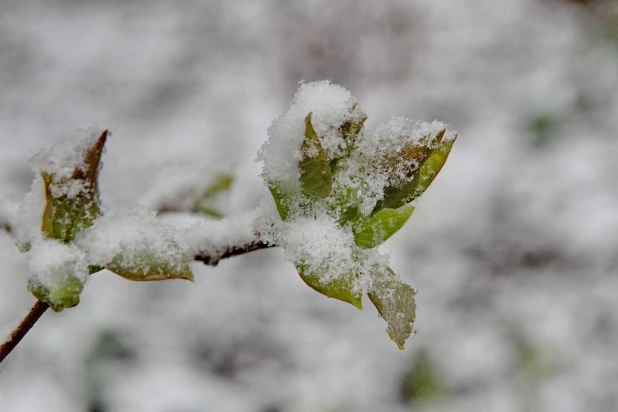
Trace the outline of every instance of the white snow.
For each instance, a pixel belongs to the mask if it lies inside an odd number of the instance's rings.
[[[89,264],[105,267],[117,256],[122,256],[124,263],[129,267],[134,260],[142,258],[145,252],[156,261],[167,262],[170,266],[180,268],[193,259],[188,247],[183,241],[178,230],[172,226],[161,223],[156,217],[156,213],[140,206],[136,206],[123,210],[113,211],[95,220],[94,224],[77,235],[74,243],[86,252]]]
[[[41,231],[42,223],[42,219],[46,203],[45,190],[43,179],[40,175],[36,175],[33,181],[29,192],[25,195],[21,204],[18,210],[17,225],[13,230],[15,234],[17,246],[21,251],[26,251],[31,243],[43,240],[43,236]]]
[[[346,122],[359,123],[367,116],[359,105],[357,100],[347,89],[327,81],[319,81],[311,83],[301,83],[286,113],[274,120],[268,130],[269,138],[260,151],[257,159],[264,163],[262,175],[267,180],[272,182],[297,180],[300,176],[298,164],[305,154],[301,153],[302,143],[305,137],[305,119],[308,114],[312,113],[311,122],[329,161],[339,157],[350,144],[339,134],[339,128]]]
[[[73,136],[60,141],[54,144],[52,148],[48,150],[42,150],[30,160],[30,164],[35,173],[40,173],[54,176],[53,183],[50,187],[53,197],[58,197],[64,194],[70,198],[74,198],[83,190],[82,183],[84,182],[71,179],[75,170],[86,170],[87,166],[84,161],[86,157],[86,153],[94,146],[105,130],[95,126],[93,126],[87,129],[75,131]],[[60,184],[60,182],[69,180],[68,184]]]
[[[182,237],[189,247],[193,255],[203,255],[211,257],[214,261],[225,252],[231,249],[238,248],[242,248],[257,241],[258,237],[256,233],[253,229],[252,222],[255,215],[248,212],[240,215],[233,216],[219,220],[189,218],[194,222],[183,232]],[[174,221],[178,219],[172,216],[164,218]]]
[[[60,197],[65,195],[69,198],[76,198],[83,190],[91,190],[84,180],[71,179],[76,169],[86,170],[88,166],[84,162],[87,153],[96,143],[105,130],[98,127],[92,127],[86,130],[76,130],[73,137],[67,138],[56,143],[48,150],[43,149],[29,160],[30,165],[35,174],[30,190],[25,196],[19,208],[17,223],[15,230],[18,247],[22,250],[26,250],[29,244],[42,239],[41,229],[42,223],[42,218],[46,203],[45,185],[42,175],[51,176],[49,182],[49,190],[52,197]],[[92,197],[91,192],[87,196]]]
[[[38,281],[50,290],[54,290],[71,276],[78,279],[82,282],[86,281],[88,273],[87,268],[88,265],[84,251],[73,245],[67,245],[52,239],[47,239],[33,243],[31,249],[28,254],[28,265],[31,273],[35,276]]]

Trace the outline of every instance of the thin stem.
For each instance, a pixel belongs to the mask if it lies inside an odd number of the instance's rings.
[[[202,261],[205,265],[217,266],[220,260],[258,250],[276,247],[277,245],[268,243],[257,239],[256,240],[245,245],[241,246],[232,246],[215,255],[212,254],[200,253],[193,258],[198,261]]]
[[[47,303],[37,300],[20,324],[13,332],[5,343],[0,346],[0,363],[6,358],[34,325],[48,308],[49,307]]]
[[[47,303],[38,300],[32,307],[26,316],[10,336],[5,343],[0,346],[0,363],[8,356],[49,307]],[[195,260],[204,262],[204,264],[216,266],[220,260],[231,257],[236,256],[253,251],[269,248],[277,246],[257,239],[243,246],[231,246],[214,255],[202,253],[195,256]]]

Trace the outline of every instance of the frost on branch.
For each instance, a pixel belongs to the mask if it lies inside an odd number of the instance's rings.
[[[366,293],[386,323],[389,335],[401,349],[411,333],[415,316],[414,289],[402,282],[389,267],[388,257],[381,254],[375,249],[401,228],[412,214],[414,207],[407,205],[424,192],[444,165],[456,137],[443,123],[436,121],[429,123],[394,117],[368,133],[363,126],[367,117],[355,98],[345,88],[324,81],[301,85],[285,114],[274,120],[268,132],[269,137],[257,157],[264,163],[262,175],[274,201],[264,203],[260,214],[253,223],[262,239],[283,246],[287,256],[295,265],[301,277],[310,287],[327,296],[362,307],[362,295]]]
[[[196,222],[192,218],[191,223],[183,233],[182,237],[191,250],[192,256],[206,264],[216,266],[222,258],[231,256],[238,252],[245,250],[252,250],[253,247],[257,247],[258,238],[252,228],[252,222],[255,215],[251,213],[243,213],[243,214],[219,220],[206,219]],[[171,220],[179,220],[172,217],[167,217]],[[181,222],[177,222],[179,226],[183,226]]]
[[[106,268],[130,280],[193,279],[188,263],[191,259],[186,245],[178,239],[175,231],[157,221],[153,212],[138,209],[102,216],[102,206],[99,198],[98,177],[101,166],[100,160],[108,134],[107,130],[93,129],[56,144],[51,150],[40,152],[31,162],[36,175],[31,191],[24,199],[19,212],[19,223],[16,229],[19,249],[27,253],[32,276],[28,283],[28,290],[38,299],[46,303],[55,311],[76,306],[88,275]]]

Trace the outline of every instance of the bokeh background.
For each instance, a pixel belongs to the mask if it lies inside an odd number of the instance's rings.
[[[26,162],[34,153],[78,129],[94,125],[111,128],[101,180],[103,198],[110,209],[140,203],[152,207],[178,189],[222,168],[234,174],[228,216],[255,208],[264,194],[255,157],[272,119],[284,111],[300,80],[330,79],[352,90],[368,112],[370,128],[394,114],[425,120],[440,119],[459,131],[459,138],[442,173],[419,202],[413,218],[382,249],[392,255],[393,269],[418,290],[417,331],[400,352],[384,332],[385,325],[370,304],[362,311],[318,294],[305,286],[279,249],[264,250],[225,261],[215,268],[195,263],[196,283],[173,281],[150,284],[132,283],[104,272],[92,277],[77,308],[58,314],[48,312],[0,368],[0,411],[15,412],[166,412],[561,411],[617,411],[618,405],[618,7],[616,2],[551,0],[307,0],[164,1],[160,0],[1,0],[0,5],[0,221],[11,224],[17,205],[34,177]],[[24,289],[29,273],[9,234],[0,231],[0,330],[7,334],[34,301]]]

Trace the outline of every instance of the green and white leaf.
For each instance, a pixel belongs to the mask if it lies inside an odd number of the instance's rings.
[[[395,187],[385,187],[383,200],[378,203],[376,210],[383,208],[391,208],[396,209],[409,203],[422,194],[430,185],[441,170],[445,163],[456,139],[456,135],[446,135],[446,130],[443,130],[434,140],[435,147],[429,151],[411,181],[406,182],[399,186]]]
[[[60,240],[65,243],[71,242],[77,233],[92,225],[93,221],[101,214],[98,183],[98,177],[100,169],[100,160],[107,137],[108,131],[104,129],[90,147],[80,147],[84,143],[78,139],[73,142],[74,147],[71,147],[71,141],[55,147],[48,153],[43,153],[38,160],[39,170],[44,183],[46,201],[42,219],[41,230],[46,237]],[[73,157],[67,165],[59,163],[70,149],[74,151]]]
[[[130,254],[125,254],[121,253],[115,256],[106,266],[107,269],[126,279],[134,281],[156,281],[174,279],[185,279],[193,282],[194,278],[192,272],[186,259],[176,260],[166,259],[149,253],[147,249],[139,251],[135,251]]]
[[[405,342],[412,332],[413,324],[415,320],[416,305],[414,297],[417,292],[413,288],[401,281],[393,271],[389,268],[385,268],[374,274],[374,282],[371,289],[368,293],[369,298],[377,309],[380,315],[387,323],[387,333],[400,349],[403,349]]]
[[[28,290],[38,299],[47,303],[56,311],[75,306],[79,303],[79,297],[87,276],[86,266],[83,251],[73,245],[67,245],[56,240],[44,240],[34,244],[32,249],[28,255],[28,263],[30,271],[33,275],[28,282]]]
[[[316,291],[328,297],[352,304],[352,305],[362,310],[362,290],[357,287],[357,276],[353,273],[351,273],[332,278],[328,280],[328,274],[311,272],[300,264],[297,269],[302,280],[310,287]]]
[[[268,187],[271,194],[274,200],[279,214],[282,220],[286,222],[289,212],[289,200],[286,194],[278,185],[274,184],[269,184]]]
[[[373,248],[380,245],[398,231],[408,220],[414,210],[414,206],[404,206],[397,209],[381,209],[360,225],[354,233],[354,238],[356,245],[365,248]]]
[[[420,196],[430,185],[441,170],[445,163],[449,155],[456,138],[441,141],[438,146],[434,149],[422,164],[418,173],[418,178],[416,179],[416,186],[413,194],[413,198]]]
[[[34,276],[29,279],[27,287],[28,291],[39,300],[47,303],[54,312],[59,312],[67,308],[71,308],[77,306],[80,301],[80,295],[83,289],[83,284],[80,280],[73,276],[69,275],[62,283],[58,283],[53,289],[47,287]]]
[[[188,245],[183,242],[178,231],[171,226],[165,225],[156,219],[156,213],[140,207],[135,207],[130,209],[107,214],[96,221],[93,226],[78,235],[75,241],[76,245],[86,251],[89,264],[93,270],[103,267],[127,279],[137,281],[155,281],[169,279],[184,279],[193,281],[193,276],[189,266],[192,258]]]

